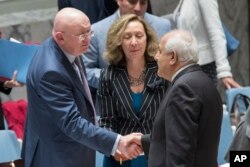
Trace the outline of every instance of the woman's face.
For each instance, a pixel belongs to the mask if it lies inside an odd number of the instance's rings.
[[[144,55],[146,48],[147,42],[147,38],[145,30],[143,24],[138,21],[131,21],[127,26],[122,36],[122,48],[124,52],[127,61],[128,60],[141,59],[143,58],[144,60]]]

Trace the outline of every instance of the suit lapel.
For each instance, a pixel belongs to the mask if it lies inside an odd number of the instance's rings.
[[[148,86],[150,83],[153,83],[155,78],[153,77],[152,76],[152,72],[151,68],[147,68],[149,69],[146,71],[145,86],[143,87],[145,87],[143,91],[143,98],[142,105],[140,109],[139,116],[143,115],[149,106],[153,99],[153,96],[150,96],[150,91],[152,90],[146,91],[146,89],[149,89]]]
[[[152,22],[153,20],[149,18],[151,16],[147,13],[145,13],[144,16],[144,20],[152,26]]]
[[[173,19],[176,24],[177,22],[177,16],[180,11],[183,1],[184,0],[180,0],[179,3],[175,9],[173,13]]]
[[[142,105],[140,109],[140,114],[139,116],[145,115],[148,108],[151,104],[151,103],[154,99],[154,96],[152,96],[152,91],[156,91],[154,90],[160,86],[163,86],[163,83],[164,81],[160,79],[158,80],[156,80],[155,74],[153,72],[155,71],[155,67],[154,63],[150,63],[146,66],[148,66],[146,73],[145,83],[145,87],[143,91],[143,98]]]
[[[128,81],[128,77],[125,69],[119,69],[117,76],[114,81],[114,86],[115,90],[114,90],[116,94],[118,99],[121,103],[123,107],[132,117],[136,119],[136,121],[140,121],[139,120],[134,111],[133,107],[132,98],[130,92],[129,84]]]
[[[136,115],[134,110],[133,105],[130,88],[129,85],[128,80],[128,76],[125,69],[119,69],[117,76],[114,81],[115,92],[119,101],[120,101],[126,112],[127,111],[134,118],[135,118],[138,123],[140,123],[140,117],[145,114],[152,101],[153,101],[155,97],[150,95],[152,91],[154,91],[157,87],[162,85],[163,81],[162,80],[156,81],[154,80],[157,79],[153,76],[153,72],[155,68],[155,67],[154,63],[149,63],[147,66],[146,76],[145,81],[145,87],[142,92],[143,96],[142,105],[140,109],[139,115]]]
[[[77,73],[73,67],[73,66],[69,61],[64,53],[60,50],[57,51],[61,52],[61,55],[63,55],[61,59],[61,62],[64,66],[66,70],[72,79],[73,82],[76,88],[80,90],[78,91],[81,92],[85,98],[90,104],[91,105],[90,99],[88,97],[86,93],[86,91],[84,91],[84,88],[82,82],[79,77]],[[81,60],[82,66],[83,64]],[[84,72],[85,74],[85,71]]]
[[[183,70],[178,74],[177,75],[171,83],[172,86],[174,84],[177,79],[178,81],[178,77],[179,78],[186,73],[193,72],[194,71],[201,70],[201,67],[197,64],[193,64],[195,65],[192,65],[188,67]]]

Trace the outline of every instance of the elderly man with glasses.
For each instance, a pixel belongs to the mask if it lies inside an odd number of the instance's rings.
[[[132,159],[141,153],[141,148],[133,143],[134,137],[140,135],[139,133],[125,136],[122,136],[99,127],[96,125],[95,111],[86,80],[82,61],[79,59],[80,55],[86,52],[88,48],[91,36],[93,35],[90,22],[87,16],[79,10],[72,8],[64,8],[58,12],[55,18],[52,36],[41,45],[35,54],[30,64],[27,76],[28,109],[23,146],[22,155],[25,162],[25,167],[78,167],[82,166],[91,167],[95,167],[95,149],[107,155],[120,156]]]

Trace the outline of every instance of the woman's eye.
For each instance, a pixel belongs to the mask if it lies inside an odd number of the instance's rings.
[[[130,39],[132,37],[130,35],[126,35],[122,37],[125,39]]]

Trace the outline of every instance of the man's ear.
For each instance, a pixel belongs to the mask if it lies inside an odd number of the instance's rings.
[[[57,42],[61,44],[64,43],[64,38],[62,32],[55,32],[54,36],[55,36]]]
[[[170,65],[175,65],[177,63],[178,59],[176,51],[172,51],[170,63]]]

